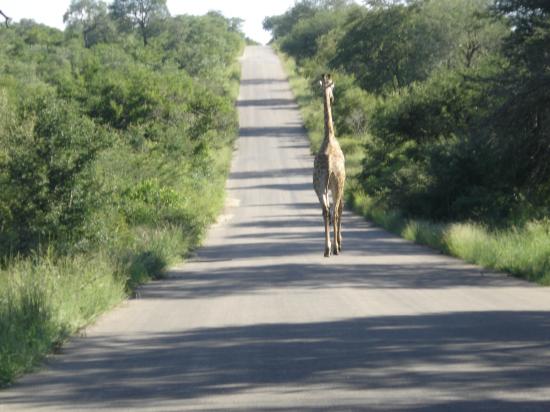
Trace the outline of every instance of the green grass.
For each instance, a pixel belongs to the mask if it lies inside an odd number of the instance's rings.
[[[488,268],[509,273],[521,278],[536,282],[542,285],[550,285],[550,221],[532,221],[520,226],[512,226],[506,229],[493,230],[481,224],[465,222],[457,223],[438,223],[415,219],[407,219],[398,210],[389,210],[364,193],[358,179],[364,155],[363,142],[368,136],[360,138],[353,136],[338,136],[340,143],[346,157],[346,167],[348,178],[346,184],[346,196],[347,204],[363,216],[388,230],[416,243],[427,245],[442,252]],[[323,137],[323,128],[321,99],[312,93],[307,80],[300,73],[300,69],[292,58],[279,53],[300,109],[310,140],[312,153],[317,152]]]
[[[491,231],[481,225],[467,224],[454,224],[449,226],[445,233],[445,244],[449,251],[454,255],[483,266],[509,272],[517,276],[546,285],[550,285],[550,224],[546,221],[534,221],[520,227],[514,227],[505,230]]]
[[[65,257],[57,260],[47,255],[30,259],[16,260],[0,273],[0,384],[8,383],[21,373],[30,369],[42,358],[43,354],[58,345],[71,334],[91,321],[98,315],[121,301],[125,295],[125,281],[116,274],[109,258],[105,255]]]

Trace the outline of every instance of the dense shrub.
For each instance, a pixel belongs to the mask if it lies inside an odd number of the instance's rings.
[[[327,4],[320,2],[301,1],[284,14],[266,19],[266,28],[271,29],[278,46],[297,60],[299,72],[313,83],[324,70],[334,70],[336,80],[334,116],[337,131],[347,149],[357,147],[352,141],[364,142],[362,170],[358,177],[362,190],[387,206],[399,209],[406,215],[439,220],[473,219],[499,225],[544,217],[549,209],[550,191],[549,140],[548,46],[550,10],[545,2],[526,0],[443,0],[439,1],[416,0],[408,2],[390,1],[369,1],[367,7],[353,6],[344,1],[334,6],[344,18],[336,19],[331,27],[322,28]],[[311,121],[308,109],[305,118],[308,127],[319,121]],[[353,165],[359,152],[353,149]]]
[[[5,211],[0,216],[2,230],[2,249],[15,253],[19,251],[25,252],[43,242],[72,242],[80,237],[93,208],[99,207],[98,187],[92,167],[98,152],[108,144],[108,134],[91,120],[81,115],[75,106],[66,104],[51,96],[39,96],[20,108],[20,113],[8,114],[1,139],[4,153],[0,165],[3,191],[0,195],[0,210]],[[4,99],[3,111],[9,102]]]

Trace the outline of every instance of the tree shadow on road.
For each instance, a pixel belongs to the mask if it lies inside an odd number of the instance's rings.
[[[304,138],[306,132],[304,126],[278,126],[276,127],[241,127],[239,130],[239,136],[242,138],[252,137],[256,138],[261,137],[290,137],[294,136],[299,137],[302,139]]]
[[[286,88],[284,89],[289,90],[288,85],[288,80],[285,78],[281,79],[271,78],[255,78],[251,79],[241,79],[241,83],[240,81],[241,86],[256,85],[267,85],[282,84],[288,87],[284,87]],[[270,90],[274,90],[271,87]]]
[[[298,107],[296,102],[294,99],[274,98],[269,99],[261,99],[241,100],[237,101],[236,106],[239,107],[265,107],[274,108],[284,106],[290,106],[297,111]]]
[[[298,168],[276,169],[272,169],[257,171],[251,171],[231,172],[228,178],[235,180],[250,180],[253,182],[258,180],[256,179],[273,178],[290,177],[290,178],[298,176],[309,176],[312,171],[312,167],[306,168]]]
[[[162,401],[179,400],[187,407],[222,396],[255,390],[266,391],[258,401],[255,410],[321,410],[325,404],[325,390],[350,391],[350,400],[329,410],[414,411],[543,411],[550,407],[550,317],[548,312],[486,311],[482,312],[442,313],[408,316],[385,316],[312,323],[284,323],[205,328],[146,336],[130,340],[99,337],[74,342],[66,351],[63,362],[53,362],[48,373],[48,383],[37,386],[33,397],[23,398],[8,394],[1,399],[6,406],[18,402],[36,407],[76,403],[83,408],[109,404],[119,408],[162,407]],[[281,394],[301,405],[303,393],[313,394],[314,407],[261,408],[262,402],[270,402],[270,395]],[[423,398],[409,396],[412,390],[426,394]],[[251,410],[228,406],[223,410]],[[34,377],[29,377],[27,384],[33,384]],[[376,399],[378,403],[369,405],[369,400]]]
[[[217,266],[207,273],[201,270],[196,272],[190,271],[150,285],[143,293],[143,299],[199,299],[207,297],[222,297],[234,295],[246,295],[267,293],[271,288],[295,290],[298,288],[304,290],[350,288],[359,289],[441,289],[457,287],[502,288],[518,286],[515,280],[497,275],[474,274],[471,269],[443,265],[424,265],[382,264],[360,265],[332,264],[328,265],[295,263],[291,264],[271,264],[267,263],[250,266],[221,268]],[[216,262],[228,262],[214,258],[202,257],[199,262],[212,265]]]

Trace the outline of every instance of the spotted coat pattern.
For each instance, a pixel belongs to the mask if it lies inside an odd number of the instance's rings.
[[[343,198],[346,175],[345,170],[345,160],[344,155],[334,133],[334,127],[332,117],[331,106],[334,99],[333,94],[334,84],[330,74],[323,74],[320,83],[323,91],[324,105],[324,126],[325,132],[324,139],[318,152],[314,159],[313,182],[314,189],[319,199],[322,209],[325,231],[325,257],[329,257],[331,253],[338,254],[342,251],[341,219],[343,208]],[[330,224],[332,220],[334,228],[334,241],[331,246],[330,233]]]

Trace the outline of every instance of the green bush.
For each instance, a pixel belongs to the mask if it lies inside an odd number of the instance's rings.
[[[462,71],[439,70],[428,81],[409,86],[380,100],[372,114],[370,126],[373,137],[367,144],[362,177],[365,190],[371,195],[383,198],[391,208],[399,208],[411,215],[434,219],[489,219],[496,221],[504,219],[511,214],[516,205],[512,192],[506,189],[503,179],[508,173],[494,152],[494,139],[488,138],[491,133],[484,124],[484,120],[498,102],[487,100],[487,86],[481,86],[476,78],[478,71],[469,71],[468,76]]]
[[[0,195],[1,212],[0,225],[3,229],[0,242],[3,253],[27,252],[41,243],[54,242],[64,243],[77,241],[81,237],[92,210],[99,205],[98,186],[93,171],[93,164],[98,152],[108,144],[107,134],[90,120],[79,114],[76,107],[65,104],[51,96],[40,96],[20,108],[20,114],[8,114],[2,136],[3,155],[0,166],[3,191]],[[8,103],[4,95],[3,111]]]
[[[147,179],[129,188],[121,195],[124,203],[123,209],[127,220],[131,225],[139,225],[146,224],[153,225],[161,223],[177,223],[190,225],[190,218],[187,204],[180,194],[171,188],[161,185],[157,179]]]

